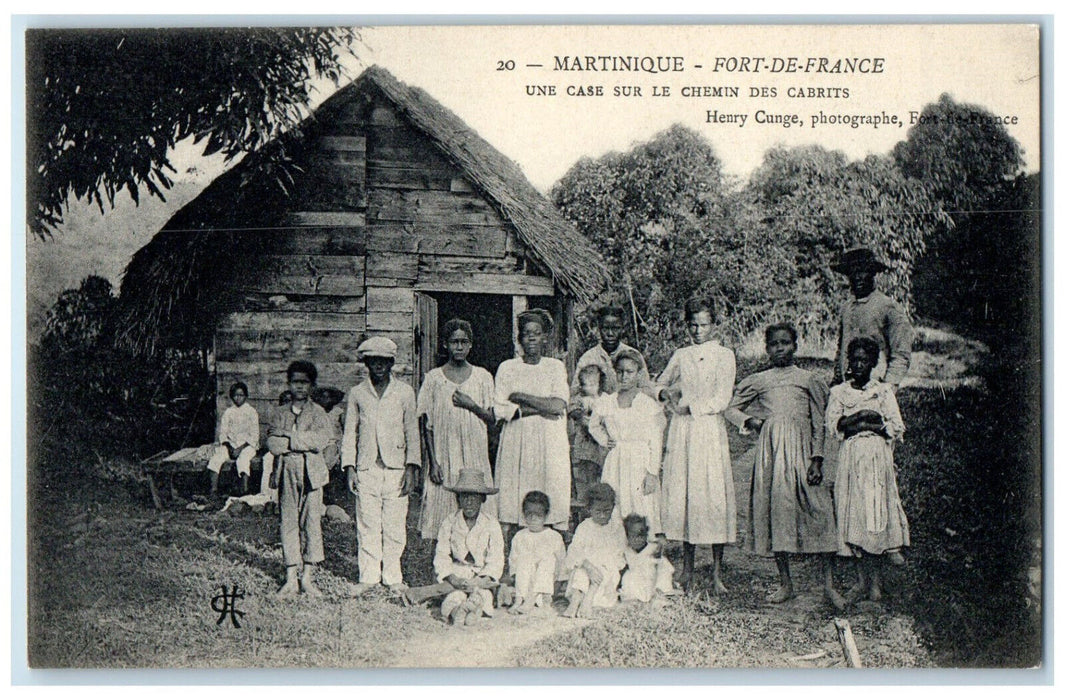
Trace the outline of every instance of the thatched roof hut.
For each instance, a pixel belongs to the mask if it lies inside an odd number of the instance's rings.
[[[513,338],[493,342],[505,306],[509,326],[513,314],[529,305],[548,306],[560,317],[562,350],[567,345],[573,302],[587,303],[605,287],[608,273],[597,252],[526,179],[519,168],[424,91],[403,84],[382,68],[372,67],[325,102],[302,125],[231,168],[182,209],[131,260],[122,283],[123,343],[146,352],[173,345],[214,346],[219,376],[270,376],[285,359],[307,358],[326,366],[326,380],[341,386],[349,378],[356,338],[375,333],[391,334],[406,354],[396,365],[416,383],[437,357],[435,326],[456,313],[480,319],[478,346],[487,354],[481,362],[492,367],[513,352]],[[270,399],[278,380],[260,382],[258,399]]]

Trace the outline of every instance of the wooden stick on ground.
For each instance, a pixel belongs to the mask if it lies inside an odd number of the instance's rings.
[[[853,668],[862,668],[862,664],[848,619],[836,618],[833,621],[836,628],[838,637],[842,647],[845,659],[848,665]]]

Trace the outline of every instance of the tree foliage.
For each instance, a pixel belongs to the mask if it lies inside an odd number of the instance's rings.
[[[161,199],[172,183],[168,153],[175,144],[190,137],[204,144],[205,154],[221,152],[229,159],[256,149],[303,119],[314,79],[323,76],[336,83],[343,74],[342,59],[350,55],[359,35],[355,30],[306,28],[224,28],[220,29],[30,30],[26,34],[27,70],[27,188],[30,231],[42,237],[61,222],[67,197],[87,198],[104,210],[124,190],[137,202],[142,188]]]
[[[949,94],[942,94],[938,101],[925,106],[920,115],[920,121],[909,130],[906,139],[895,146],[893,156],[904,174],[922,181],[955,215],[986,209],[989,202],[1000,195],[1007,182],[1017,176],[1023,164],[1022,151],[1017,141],[1010,136],[1004,125],[996,121],[993,114],[980,106],[955,102]]]

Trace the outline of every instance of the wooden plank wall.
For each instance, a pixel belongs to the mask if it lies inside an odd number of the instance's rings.
[[[531,266],[515,231],[464,175],[451,165],[425,136],[411,127],[381,98],[368,102],[354,94],[350,102],[337,109],[304,164],[304,179],[295,185],[289,213],[274,229],[248,232],[260,253],[241,282],[244,303],[220,325],[215,342],[219,414],[229,403],[226,391],[238,378],[249,385],[249,399],[266,421],[286,383],[284,371],[289,361],[299,358],[316,362],[320,386],[335,386],[346,392],[360,376],[354,353],[361,340],[370,335],[387,335],[400,346],[394,372],[414,385],[418,379],[412,376],[416,351],[413,329],[416,291],[486,293],[513,296],[553,296],[554,283]]]

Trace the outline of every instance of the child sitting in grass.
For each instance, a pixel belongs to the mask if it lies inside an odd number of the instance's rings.
[[[402,601],[408,606],[444,596],[441,606],[441,616],[458,626],[477,624],[482,615],[494,615],[493,593],[503,572],[504,564],[504,542],[499,521],[481,509],[487,497],[498,493],[498,489],[488,486],[483,473],[477,469],[462,469],[454,486],[444,486],[457,495],[458,509],[445,518],[439,529],[433,563],[438,584],[401,590]]]
[[[229,396],[233,404],[223,412],[218,433],[218,443],[207,465],[210,476],[210,491],[209,498],[213,501],[218,500],[218,485],[220,471],[225,462],[231,459],[235,460],[237,471],[241,481],[241,494],[247,494],[251,463],[258,450],[259,444],[259,416],[254,407],[246,403],[248,393],[247,384],[237,381],[229,388]]]
[[[626,545],[625,532],[615,509],[616,497],[613,488],[606,484],[600,483],[592,486],[589,492],[590,516],[577,526],[562,569],[569,580],[565,594],[569,603],[563,615],[567,617],[592,618],[596,607],[613,607],[617,601],[617,590],[621,572],[625,564],[624,552]]]
[[[544,525],[550,509],[550,498],[542,491],[530,491],[523,499],[522,512],[526,527],[516,533],[511,543],[510,570],[514,578],[515,598],[510,611],[515,614],[526,614],[536,607],[550,605],[556,579],[566,553],[565,546],[559,532]]]
[[[636,514],[629,514],[623,521],[627,543],[624,555],[626,568],[621,579],[620,597],[622,601],[650,602],[654,600],[660,604],[665,602],[664,596],[674,595],[677,591],[673,588],[672,580],[674,569],[664,554],[665,538],[660,538],[653,544],[649,542],[649,525],[646,517]]]

